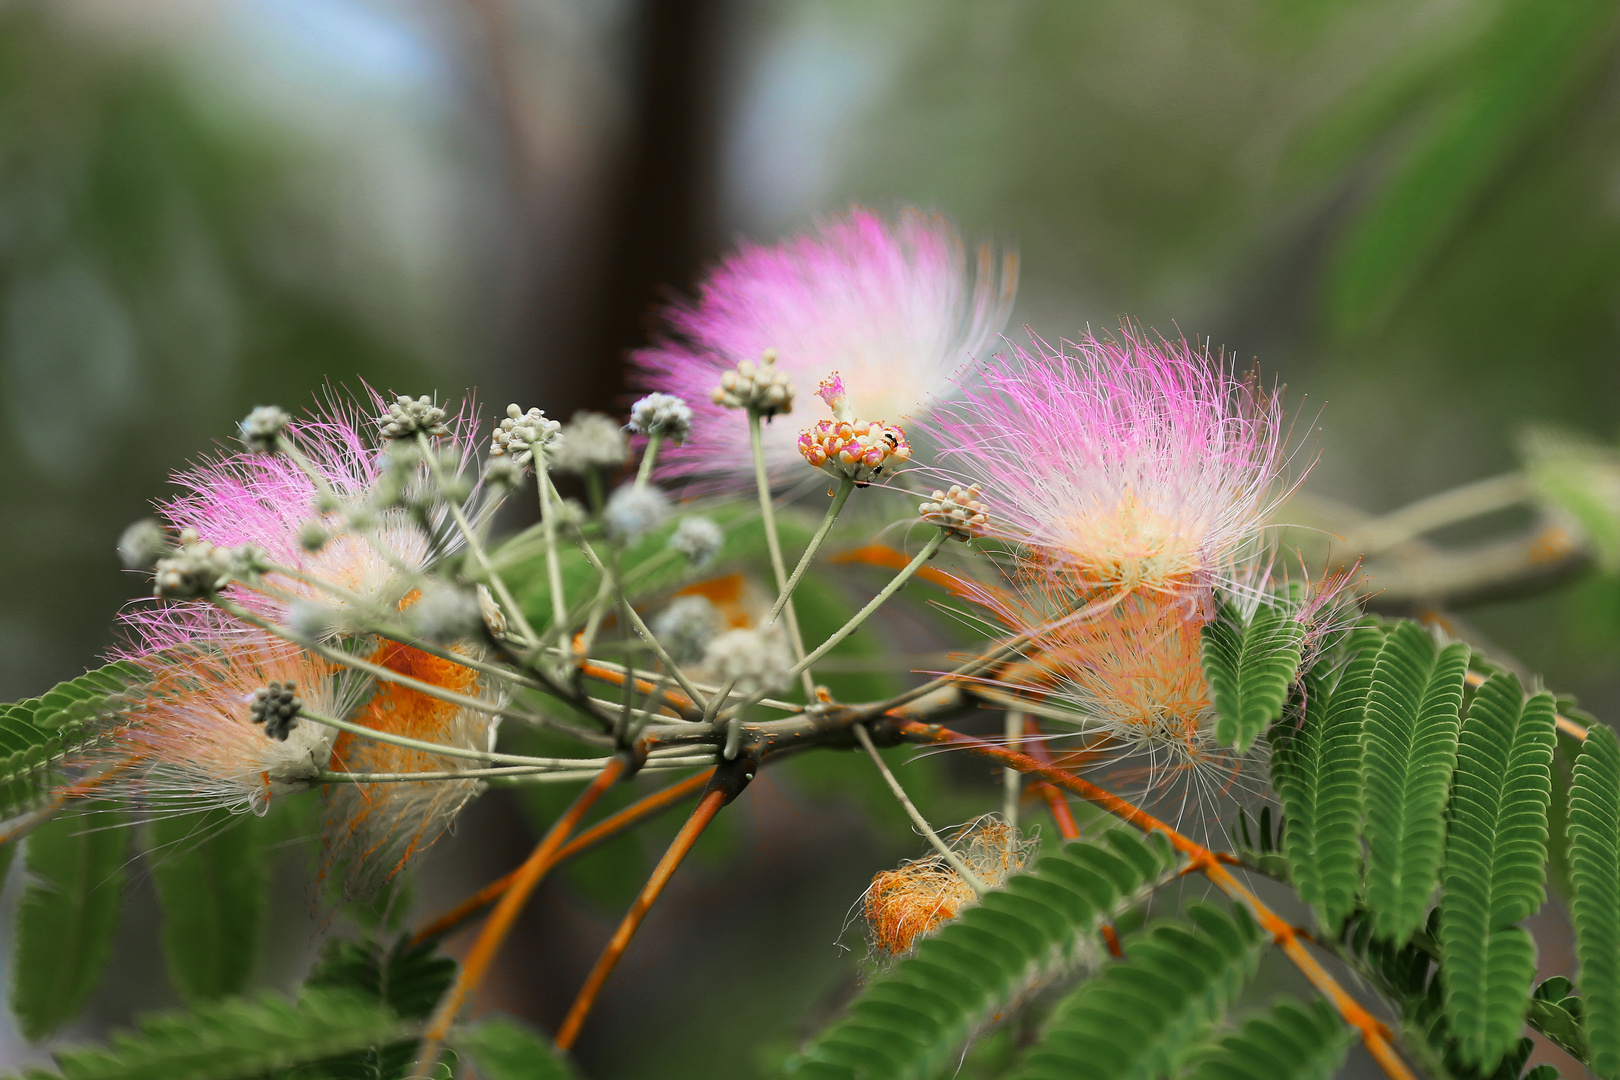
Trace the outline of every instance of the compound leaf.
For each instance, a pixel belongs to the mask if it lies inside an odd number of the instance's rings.
[[[1572,883],[1571,914],[1574,923],[1585,1034],[1592,1071],[1605,1078],[1620,1075],[1620,740],[1605,726],[1592,726],[1573,769],[1568,826]]]
[[[1329,1080],[1335,1075],[1354,1036],[1354,1030],[1344,1024],[1332,1009],[1319,1000],[1307,1005],[1284,998],[1267,1015],[1250,1018],[1239,1029],[1220,1038],[1213,1045],[1195,1054],[1184,1080]]]
[[[1279,715],[1300,662],[1304,630],[1290,605],[1280,604],[1260,607],[1245,625],[1230,606],[1203,627],[1202,663],[1217,713],[1216,739],[1222,744],[1244,750]]]
[[[218,810],[155,819],[150,826],[153,849],[149,856],[153,877],[163,909],[163,945],[172,982],[190,1004],[239,993],[247,987],[262,949],[268,901],[268,866],[262,819]]]
[[[37,828],[26,841],[25,868],[30,877],[17,917],[12,974],[12,1007],[23,1033],[30,1039],[40,1039],[77,1015],[98,983],[110,953],[117,924],[130,835],[124,816],[113,803],[93,803],[82,812],[54,819]]]
[[[1136,904],[1147,891],[1171,876],[1178,861],[1161,835],[1146,839],[1115,829],[1099,844],[1074,841],[1041,858],[1030,873],[1012,875],[1004,889],[988,892],[980,903],[924,940],[891,970],[869,982],[843,1017],[817,1036],[788,1067],[794,1075],[821,1080],[928,1078],[954,1063],[961,1045],[1031,990],[1088,961],[1096,954],[1100,925]]]
[[[1367,695],[1383,634],[1379,629],[1367,627],[1356,630],[1348,643],[1349,660],[1335,683],[1315,672],[1307,676],[1305,713],[1298,727],[1273,727],[1272,781],[1280,797],[1287,822],[1282,845],[1289,864],[1290,878],[1303,901],[1312,905],[1322,926],[1335,931],[1353,909],[1361,881],[1362,775],[1362,732]]]
[[[1379,936],[1402,942],[1422,924],[1439,872],[1444,851],[1444,808],[1456,759],[1460,705],[1469,652],[1467,646],[1456,642],[1437,652],[1426,629],[1407,621],[1391,631],[1379,652],[1368,697],[1364,728],[1364,764],[1368,865],[1365,898]]]
[[[1555,728],[1552,697],[1544,692],[1525,701],[1519,681],[1510,674],[1494,674],[1478,689],[1462,728],[1450,810],[1441,903],[1440,944],[1450,1026],[1462,1059],[1489,1071],[1520,1037],[1535,971],[1535,948],[1527,932],[1517,925],[1543,903]]]

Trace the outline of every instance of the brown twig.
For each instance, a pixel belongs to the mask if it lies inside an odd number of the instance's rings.
[[[714,774],[715,769],[710,768],[651,794],[614,814],[576,836],[556,853],[552,865],[556,866],[667,808],[703,787]],[[412,945],[449,933],[504,894],[521,872],[521,867],[494,881],[452,909],[417,931],[410,940]]]
[[[467,998],[482,981],[527,899],[556,860],[556,856],[567,837],[589,809],[630,766],[627,757],[619,756],[605,766],[600,775],[585,788],[562,817],[555,822],[517,873],[475,941],[450,991],[440,1003],[426,1029],[412,1080],[428,1080],[436,1066],[442,1046],[451,1026]]]
[[[703,797],[662,858],[591,971],[557,1033],[555,1043],[562,1052],[571,1049],[600,991],[648,912],[700,835],[726,801],[726,791],[717,787],[712,787]]]
[[[900,735],[914,742],[956,745],[1066,789],[1145,832],[1159,832],[1223,893],[1243,904],[1317,990],[1330,1000],[1346,1023],[1358,1031],[1367,1050],[1391,1080],[1418,1080],[1392,1046],[1389,1029],[1349,995],[1309,951],[1292,925],[1278,916],[1241,882],[1237,880],[1214,853],[1133,804],[1077,776],[1040,763],[1032,757],[1007,750],[984,741],[937,725],[907,720],[895,724]]]

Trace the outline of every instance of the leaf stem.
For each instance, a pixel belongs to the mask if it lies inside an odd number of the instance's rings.
[[[500,947],[530,895],[556,861],[556,856],[566,839],[591,807],[620,777],[628,766],[628,758],[616,757],[581,793],[570,807],[551,827],[522,866],[468,953],[452,988],[439,1004],[426,1028],[411,1080],[429,1080],[438,1062],[444,1040],[467,998],[482,982]]]
[[[712,788],[703,797],[667,850],[591,971],[557,1033],[555,1046],[565,1052],[571,1049],[600,991],[644,918],[701,834],[726,801],[724,791]]]
[[[957,853],[950,848],[930,825],[907,795],[873,743],[864,725],[856,722],[851,729],[854,735],[875,765],[897,800],[909,816],[916,827],[955,872],[979,896],[983,896],[988,887],[980,876],[970,869]]]
[[[643,798],[581,833],[557,852],[555,860],[559,864],[673,805],[703,787],[714,774],[714,769],[710,768],[668,786]],[[411,940],[413,945],[447,934],[503,895],[518,876],[515,870],[492,882],[452,909],[416,931]]]
[[[762,418],[757,411],[750,409],[748,415],[751,449],[761,516],[771,563],[795,658],[800,664],[792,674],[801,676],[807,703],[815,701],[814,681],[808,666],[803,664],[806,653],[794,606],[788,593],[787,576],[775,520],[768,475],[762,448]]]

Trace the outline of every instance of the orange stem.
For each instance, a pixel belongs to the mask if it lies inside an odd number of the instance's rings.
[[[552,866],[558,865],[668,807],[703,787],[714,774],[715,769],[711,768],[649,795],[586,830],[570,841],[556,853]],[[492,882],[451,910],[416,932],[410,943],[416,945],[450,931],[504,894],[521,873],[521,867]]]
[[[615,757],[581,793],[563,816],[556,821],[521,867],[472,946],[453,986],[434,1014],[426,1030],[413,1079],[427,1080],[437,1063],[442,1044],[465,1001],[483,980],[500,947],[530,895],[556,860],[556,855],[569,834],[592,806],[627,769],[625,757]]]
[[[668,849],[591,971],[558,1031],[555,1041],[557,1048],[565,1052],[571,1049],[597,996],[648,912],[698,838],[726,800],[726,792],[712,788],[703,798]]]
[[[1066,797],[1062,790],[1048,783],[1038,781],[1039,792],[1046,800],[1058,831],[1064,840],[1074,840],[1079,838],[1079,830]],[[1052,766],[1050,751],[1045,744],[1040,726],[1035,718],[1029,716],[1026,720],[1026,735],[1031,736],[1026,743],[1030,757],[1047,766]],[[1117,947],[1116,941],[1110,947]]]
[[[1133,804],[1077,776],[1040,763],[1033,757],[1013,752],[941,726],[905,720],[895,725],[901,735],[916,742],[958,745],[1004,765],[1031,774],[1080,796],[1145,832],[1161,832],[1175,849],[1188,857],[1192,868],[1202,873],[1225,894],[1243,904],[1317,990],[1331,1001],[1345,1021],[1358,1031],[1367,1050],[1392,1080],[1418,1080],[1394,1050],[1388,1028],[1351,997],[1308,951],[1294,927],[1271,911],[1258,897],[1231,874],[1216,854]]]
[[[579,663],[579,670],[587,677],[617,686],[622,686],[626,677],[624,673],[610,670],[588,661]],[[667,688],[662,692],[663,702],[678,712],[685,710],[690,710],[696,707],[694,702],[684,693],[675,688]],[[634,680],[636,692],[649,696],[656,689],[654,684],[649,680],[638,678]]]

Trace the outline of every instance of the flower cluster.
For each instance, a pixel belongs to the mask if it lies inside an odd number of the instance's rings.
[[[835,420],[824,420],[801,432],[798,446],[800,454],[813,466],[837,478],[851,480],[862,487],[910,460],[912,449],[902,429],[876,421],[857,421],[849,405],[847,392],[840,375],[835,372],[822,382],[817,392],[833,411]]]

